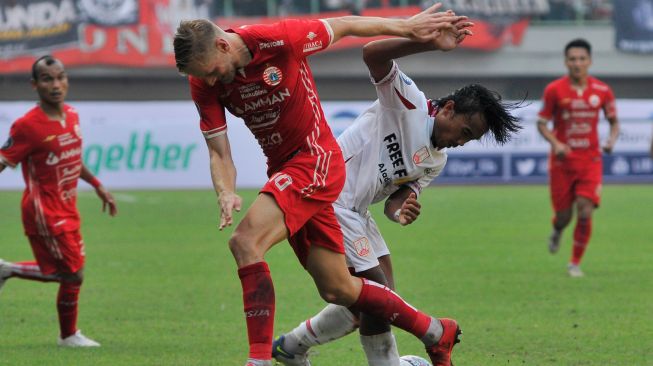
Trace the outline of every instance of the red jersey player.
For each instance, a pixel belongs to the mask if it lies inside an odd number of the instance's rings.
[[[319,20],[286,20],[276,24],[247,26],[225,31],[205,19],[181,22],[174,39],[175,57],[179,71],[190,75],[191,94],[200,114],[200,125],[209,149],[211,173],[221,210],[220,229],[233,224],[232,211],[241,209],[241,199],[235,192],[236,171],[227,140],[224,108],[242,119],[257,139],[268,159],[268,181],[233,233],[228,244],[236,261],[242,286],[249,345],[248,366],[270,366],[275,305],[274,288],[264,255],[273,245],[287,238],[300,261],[313,278],[321,295],[326,301],[350,307],[390,321],[395,325],[412,333],[423,341],[435,365],[449,366],[451,352],[460,332],[455,320],[433,318],[413,308],[386,287],[351,276],[345,264],[343,238],[332,206],[344,184],[345,172],[342,154],[324,118],[312,76],[306,57],[325,48],[347,35],[360,36],[394,35],[424,42],[432,40],[443,30],[467,34],[470,23],[452,13],[437,13],[437,5],[408,19],[389,19],[352,16]]]
[[[7,142],[0,149],[0,173],[6,166],[15,167],[20,163],[26,186],[22,200],[22,219],[25,232],[29,239],[36,261],[12,263],[0,260],[0,289],[12,277],[45,282],[56,282],[60,284],[57,300],[57,309],[60,327],[59,345],[67,347],[96,347],[98,343],[84,336],[77,328],[78,298],[83,279],[83,271],[85,258],[83,241],[79,231],[80,219],[76,206],[77,182],[80,177],[94,187],[103,204],[103,211],[108,207],[111,217],[118,213],[111,195],[82,163],[82,138],[78,115],[75,109],[64,103],[68,88],[68,80],[62,62],[49,56],[44,56],[35,61],[32,68],[32,84],[39,96],[41,102],[12,124]]]
[[[552,82],[545,88],[542,109],[539,113],[538,130],[551,145],[551,154],[549,162],[551,199],[555,213],[553,220],[553,231],[549,240],[549,249],[552,254],[558,251],[562,231],[570,223],[572,216],[572,205],[576,206],[577,220],[574,232],[574,243],[568,270],[569,275],[573,277],[584,276],[579,265],[591,235],[593,210],[599,206],[602,180],[602,159],[597,126],[601,109],[610,124],[610,134],[608,140],[602,147],[603,152],[610,154],[619,135],[619,124],[617,119],[614,96],[609,86],[597,79],[588,75],[588,70],[591,64],[591,45],[583,39],[577,39],[568,43],[565,48],[565,63],[568,69],[568,75]],[[554,125],[552,131],[547,128],[547,122],[553,118]]]

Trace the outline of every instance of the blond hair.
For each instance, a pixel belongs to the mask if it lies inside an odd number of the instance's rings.
[[[219,33],[219,29],[215,24],[208,20],[204,19],[191,20],[181,21],[177,29],[173,42],[176,64],[176,66],[181,73],[185,72],[189,64],[198,60],[202,60],[213,42]]]

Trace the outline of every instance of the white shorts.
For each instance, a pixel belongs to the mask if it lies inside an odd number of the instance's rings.
[[[353,267],[355,272],[361,272],[370,269],[379,265],[378,258],[390,254],[389,250],[379,231],[376,223],[367,210],[365,214],[361,214],[337,205],[333,205],[337,219],[340,224],[343,234],[346,260],[348,267]]]

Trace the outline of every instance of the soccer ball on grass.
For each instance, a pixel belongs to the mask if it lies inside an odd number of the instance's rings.
[[[405,355],[400,357],[400,366],[432,366],[427,360],[421,357],[413,355]]]

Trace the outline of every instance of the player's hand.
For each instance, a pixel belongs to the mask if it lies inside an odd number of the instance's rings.
[[[602,148],[603,152],[607,154],[611,154],[613,150],[614,146],[615,145],[609,142],[606,142],[603,146]]]
[[[238,212],[241,210],[242,204],[242,198],[234,192],[227,191],[223,191],[220,195],[218,200],[221,208],[219,230],[223,230],[224,228],[233,225],[233,217],[232,215],[234,210]]]
[[[454,24],[456,28],[456,31],[446,30],[439,33],[432,41],[433,46],[437,49],[445,52],[456,48],[468,36],[473,34],[470,28],[474,26],[474,23],[467,21],[467,17],[461,16]]]
[[[445,12],[440,12],[436,11],[442,6],[441,2],[436,4],[421,12],[411,17],[406,20],[407,31],[405,36],[413,41],[422,42],[427,42],[431,41],[442,33],[448,31],[453,33],[457,37],[460,32],[456,24],[468,18],[461,16],[456,16],[454,12],[450,10]]]
[[[413,191],[403,203],[400,210],[399,222],[403,227],[412,223],[417,219],[420,214],[421,204],[417,200],[417,196]]]
[[[102,212],[107,212],[108,207],[108,212],[111,217],[116,216],[118,212],[115,200],[112,195],[105,187],[101,185],[96,188],[96,193],[102,201]]]
[[[570,152],[571,154],[571,149],[567,144],[561,143],[556,143],[553,147],[553,152],[556,158],[560,160],[563,160]]]

